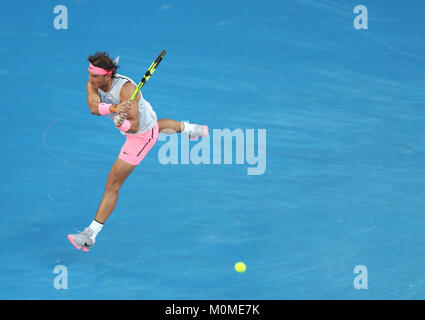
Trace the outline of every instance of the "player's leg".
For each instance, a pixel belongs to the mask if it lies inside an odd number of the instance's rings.
[[[132,165],[118,158],[114,164],[108,176],[103,197],[97,211],[95,219],[92,222],[84,231],[77,234],[69,234],[68,237],[69,241],[77,248],[87,252],[95,243],[97,234],[98,234],[114,209],[117,203],[119,190],[124,182],[137,165]]]
[[[196,140],[200,137],[204,137],[208,135],[208,126],[204,125],[194,124],[187,122],[182,122],[170,119],[159,119],[158,122],[159,132],[169,134],[177,133],[181,132],[187,136],[192,140]]]
[[[178,133],[184,130],[184,123],[182,122],[170,119],[160,119],[156,122],[158,123],[159,132],[164,133],[172,134],[173,133]]]
[[[126,141],[121,149],[119,156],[112,168],[108,176],[103,197],[97,211],[95,219],[92,222],[84,231],[77,234],[71,234],[67,237],[76,248],[87,252],[95,243],[97,234],[98,234],[114,209],[117,202],[119,190],[121,186],[137,165],[144,159],[147,154],[156,143],[158,136],[158,125],[156,124],[152,129],[142,134],[134,135],[127,135]]]
[[[124,182],[136,167],[136,166],[128,163],[119,158],[118,158],[114,164],[109,174],[106,182],[104,194],[100,204],[97,211],[95,219],[98,223],[104,224],[114,209],[116,205],[118,198],[119,190]]]

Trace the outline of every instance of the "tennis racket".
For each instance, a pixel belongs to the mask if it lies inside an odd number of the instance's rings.
[[[166,54],[166,50],[163,50],[158,56],[148,69],[142,78],[137,87],[129,100],[130,104],[131,103],[137,95],[143,86],[155,71],[159,64],[162,60]],[[114,120],[115,124],[117,124],[118,123],[120,119],[120,115],[118,115]]]
[[[166,50],[163,50],[151,65],[142,78],[137,87],[133,93],[129,101],[132,102],[136,96],[143,86],[155,71],[157,67],[164,57],[166,53]]]

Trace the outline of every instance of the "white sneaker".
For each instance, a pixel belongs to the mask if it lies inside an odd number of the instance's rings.
[[[190,126],[189,130],[184,130],[183,133],[191,140],[198,140],[199,137],[204,137],[208,136],[209,129],[208,126],[204,125],[194,124],[190,124]],[[188,123],[185,122],[185,127]]]
[[[77,234],[69,234],[67,237],[70,242],[79,250],[81,249],[85,252],[88,252],[90,248],[94,245],[95,241],[96,240],[91,238],[91,237],[94,233],[92,229],[88,227],[84,230],[84,231]]]

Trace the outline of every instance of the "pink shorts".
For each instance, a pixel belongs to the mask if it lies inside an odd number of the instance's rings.
[[[156,123],[153,129],[150,130],[141,134],[133,135],[126,135],[126,141],[120,151],[119,158],[128,163],[137,166],[144,158],[150,150],[155,144],[157,140],[158,136],[158,123]]]

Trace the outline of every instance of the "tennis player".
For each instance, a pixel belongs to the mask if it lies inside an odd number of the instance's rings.
[[[77,249],[88,252],[95,243],[96,237],[113,211],[116,205],[120,188],[128,177],[156,143],[159,132],[170,133],[182,133],[192,140],[196,140],[200,137],[208,136],[208,127],[204,125],[192,124],[188,122],[182,122],[170,119],[161,119],[157,120],[157,116],[149,102],[145,100],[140,91],[130,104],[129,100],[137,86],[133,80],[125,76],[116,73],[118,66],[118,58],[113,61],[106,52],[99,52],[87,58],[90,63],[88,70],[88,81],[86,85],[87,93],[87,102],[92,115],[106,116],[112,119],[117,129],[126,136],[126,140],[108,176],[103,197],[98,208],[94,219],[89,226],[79,233],[67,235],[69,240]]]

